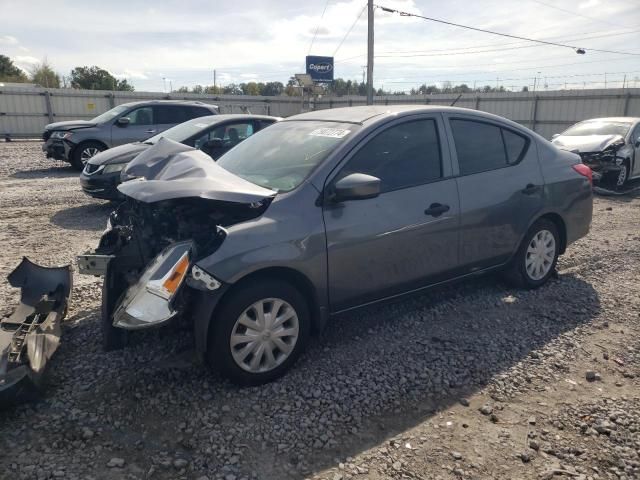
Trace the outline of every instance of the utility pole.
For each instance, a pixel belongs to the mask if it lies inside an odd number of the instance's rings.
[[[214,68],[213,73],[213,77],[214,89],[214,93],[216,89],[216,71]]]
[[[373,0],[368,0],[368,38],[367,61],[367,105],[373,105],[373,83],[374,49],[374,7]]]

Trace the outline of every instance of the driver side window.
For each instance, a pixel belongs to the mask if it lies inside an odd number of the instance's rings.
[[[142,107],[133,110],[124,116],[128,117],[130,120],[130,125],[153,125],[153,111],[152,107]]]
[[[352,173],[362,173],[376,177],[381,180],[381,193],[387,192],[424,184],[442,178],[442,161],[438,133],[435,120],[429,119],[421,119],[399,124],[386,129],[374,137],[351,158],[340,174],[340,179]]]

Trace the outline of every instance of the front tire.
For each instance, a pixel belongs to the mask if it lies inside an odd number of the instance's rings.
[[[107,148],[102,144],[95,141],[86,141],[88,142],[83,142],[76,146],[72,154],[71,164],[75,169],[80,171],[84,169],[84,167],[88,160],[97,154],[105,150]]]
[[[554,273],[559,255],[560,239],[557,227],[554,223],[546,219],[539,219],[530,228],[505,273],[505,277],[508,282],[520,288],[533,289],[542,286]]]
[[[310,316],[307,302],[302,294],[290,284],[282,281],[262,279],[250,282],[231,292],[214,315],[210,329],[207,356],[210,364],[234,383],[241,385],[258,385],[270,382],[282,376],[295,362],[306,346],[310,332]]]

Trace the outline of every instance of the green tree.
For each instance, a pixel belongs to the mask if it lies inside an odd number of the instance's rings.
[[[31,79],[34,83],[46,88],[60,88],[60,77],[53,69],[46,59],[41,62],[30,69]]]
[[[193,87],[191,91],[196,94],[201,94],[204,92],[204,88],[203,86],[198,84]]]
[[[134,91],[134,87],[128,83],[126,79],[120,80],[117,79],[107,71],[97,66],[86,67],[88,66],[74,68],[71,72],[71,86],[75,88],[97,90],[107,90],[130,91]]]
[[[178,89],[171,93],[188,93],[190,92],[189,88],[185,86],[182,86],[178,88]]]
[[[284,90],[284,85],[280,82],[277,81],[273,82],[267,82],[262,90],[262,95],[267,96],[278,96],[283,94]]]
[[[28,78],[26,74],[19,68],[14,65],[11,59],[7,56],[0,54],[0,81],[11,82],[22,82],[20,83],[28,82]]]

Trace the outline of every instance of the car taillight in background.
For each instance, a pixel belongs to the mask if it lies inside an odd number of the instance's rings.
[[[575,171],[588,179],[591,184],[593,184],[593,179],[592,170],[587,166],[583,164],[576,164],[572,166]]]

